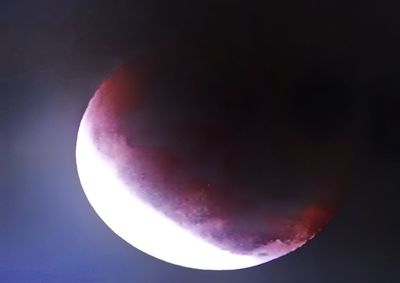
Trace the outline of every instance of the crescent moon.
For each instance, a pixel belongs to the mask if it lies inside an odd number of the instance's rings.
[[[218,155],[220,147],[214,150],[212,146],[199,144],[193,137],[201,127],[189,133],[189,138],[174,128],[176,124],[187,123],[184,119],[176,119],[172,116],[176,111],[173,104],[168,102],[168,110],[147,99],[144,89],[137,85],[138,75],[129,67],[123,66],[115,71],[99,88],[91,100],[82,119],[77,136],[76,159],[79,178],[88,200],[96,212],[109,228],[131,245],[152,256],[175,265],[204,270],[229,270],[253,267],[280,257],[302,246],[318,232],[334,214],[334,209],[319,199],[331,197],[330,187],[335,187],[341,169],[337,156],[345,152],[339,143],[317,146],[318,154],[305,143],[290,144],[288,149],[295,153],[305,152],[319,170],[310,170],[302,165],[303,154],[288,161],[297,166],[296,170],[304,174],[311,185],[325,184],[324,189],[309,190],[296,201],[291,189],[281,196],[281,189],[273,191],[257,191],[257,196],[253,197],[245,210],[240,202],[248,195],[248,187],[229,190],[221,189],[212,177],[204,177],[211,182],[194,183],[193,172],[205,172],[217,163],[196,163],[193,154],[185,155],[182,149],[169,147],[178,143],[177,139],[186,139],[184,144],[193,144],[196,149],[206,149],[212,158]],[[173,156],[172,160],[179,159],[182,165],[178,169],[176,164],[165,159],[159,151],[149,151],[142,146],[143,142],[156,143]],[[260,184],[267,187],[269,180],[265,175],[245,172],[246,176],[255,176]],[[235,170],[243,170],[243,163],[248,161],[248,155],[231,164]],[[239,183],[235,176],[224,175],[220,179],[229,184]],[[156,111],[171,111],[163,121]],[[134,121],[127,124],[123,116],[127,113],[132,116]],[[138,115],[144,115],[146,119],[137,124]],[[284,184],[298,185],[284,177]],[[277,147],[281,146],[283,138],[277,138]],[[166,129],[179,135],[171,137]],[[287,167],[281,166],[283,172],[290,171]],[[192,117],[188,110],[187,119],[197,119]],[[128,133],[131,129],[134,133],[133,138]],[[208,123],[204,135],[208,133]],[[294,195],[298,195],[299,191],[295,190]],[[294,140],[285,136],[285,140]],[[254,160],[260,159],[255,155]]]

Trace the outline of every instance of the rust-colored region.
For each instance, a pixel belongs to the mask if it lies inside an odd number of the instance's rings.
[[[140,89],[143,83],[141,80],[139,72],[135,71],[132,65],[128,64],[124,64],[112,73],[110,77],[105,80],[98,90],[96,95],[98,96],[94,103],[98,103],[99,107],[105,107],[108,115],[112,115],[119,116],[124,113],[129,112],[129,113],[137,111],[142,107],[144,100],[144,92]]]
[[[286,119],[284,114],[272,111],[275,105],[269,105],[280,98],[264,98],[262,93],[247,93],[253,88],[235,90],[234,86],[224,81],[217,85],[210,84],[208,93],[201,94],[195,83],[191,93],[186,80],[183,93],[179,92],[180,84],[169,87],[164,93],[156,92],[147,93],[148,89],[145,84],[157,84],[158,80],[135,71],[132,65],[124,65],[113,73],[101,86],[92,100],[87,113],[93,136],[102,152],[110,159],[129,189],[147,203],[182,227],[213,244],[237,254],[268,254],[270,246],[284,254],[303,244],[321,230],[334,215],[341,196],[350,177],[352,159],[351,152],[352,142],[347,132],[340,132],[315,139],[296,124]],[[285,95],[284,101],[291,100]]]

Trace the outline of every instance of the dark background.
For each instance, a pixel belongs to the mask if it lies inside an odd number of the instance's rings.
[[[155,1],[53,1],[5,0],[0,2],[0,275],[0,282],[136,282],[140,283],[179,282],[400,282],[398,268],[400,264],[398,240],[399,236],[400,135],[398,131],[400,120],[399,66],[400,60],[400,4],[396,1]],[[217,272],[200,271],[182,268],[165,263],[144,254],[127,244],[111,231],[94,212],[81,189],[75,166],[75,142],[80,120],[90,97],[107,74],[125,60],[178,43],[205,50],[214,48],[225,49],[235,55],[243,53],[261,57],[277,70],[277,79],[282,85],[307,72],[310,85],[340,75],[340,81],[351,87],[356,103],[354,108],[358,148],[357,155],[358,160],[349,197],[337,216],[316,238],[297,251],[267,264],[245,270]]]

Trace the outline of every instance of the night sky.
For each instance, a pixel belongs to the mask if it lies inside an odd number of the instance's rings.
[[[400,135],[398,131],[400,120],[400,22],[398,1],[182,1],[175,0],[89,1],[13,0],[0,1],[0,282],[117,282],[152,283],[283,282],[328,282],[399,282],[400,251],[399,244]],[[132,247],[111,231],[94,212],[82,191],[75,164],[75,143],[80,120],[92,95],[109,73],[123,62],[176,46],[203,51],[205,58],[215,50],[227,50],[225,60],[238,60],[238,66],[249,58],[260,58],[260,62],[267,63],[276,81],[277,89],[289,86],[299,79],[304,80],[304,90],[313,89],[325,82],[349,95],[354,101],[349,113],[357,145],[356,164],[348,197],[334,220],[314,239],[305,246],[288,255],[261,266],[243,270],[217,272],[193,270],[172,265],[153,258]],[[316,117],[306,117],[309,125],[320,126]],[[322,105],[318,114],[323,116],[326,102],[318,101]]]

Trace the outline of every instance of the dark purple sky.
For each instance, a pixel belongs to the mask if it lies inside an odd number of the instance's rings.
[[[398,244],[400,233],[398,197],[400,184],[400,79],[400,22],[398,1],[264,1],[143,1],[87,1],[14,0],[0,1],[0,282],[101,282],[167,283],[227,282],[276,283],[399,282],[400,251]],[[110,71],[124,61],[175,43],[185,44],[194,48],[224,48],[256,54],[276,67],[278,73],[289,75],[314,68],[323,75],[339,72],[351,86],[357,99],[357,127],[354,132],[359,141],[358,164],[349,198],[336,218],[316,238],[294,253],[259,267],[238,271],[214,272],[190,270],[165,263],[144,254],[127,244],[111,231],[94,212],[81,189],[75,166],[75,142],[80,119],[91,96]],[[285,83],[286,76],[282,75],[277,78]]]

